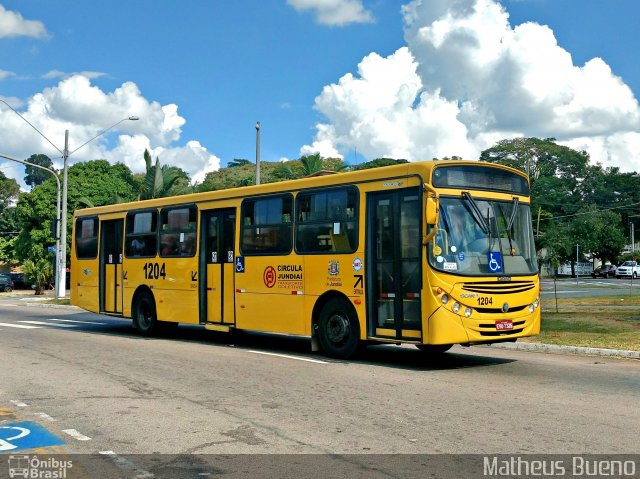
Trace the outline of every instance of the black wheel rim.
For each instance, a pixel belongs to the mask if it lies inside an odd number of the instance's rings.
[[[348,317],[342,313],[333,313],[328,319],[326,328],[327,338],[331,343],[338,345],[344,343],[349,338],[350,332],[350,326]]]
[[[139,325],[142,329],[146,329],[150,327],[152,320],[152,315],[151,308],[148,302],[142,301],[139,307],[138,314],[138,321]]]

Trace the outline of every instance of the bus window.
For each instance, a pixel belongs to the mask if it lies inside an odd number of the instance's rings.
[[[75,232],[76,236],[76,255],[78,259],[92,259],[96,258],[98,249],[98,222],[97,218],[79,218],[76,222],[76,228]]]
[[[159,238],[160,242],[160,257],[189,257],[195,255],[196,237],[197,211],[195,206],[178,208],[166,208],[161,211],[160,230]]]
[[[242,206],[241,239],[241,250],[244,255],[282,254],[287,254],[291,251],[292,225],[292,199],[291,195],[284,196],[263,198],[253,198],[243,201]]]
[[[156,234],[157,226],[157,211],[143,211],[130,213],[127,215],[126,228],[125,253],[127,257],[152,257],[156,256],[157,248]]]
[[[356,250],[358,233],[357,228],[358,224],[356,215],[357,209],[357,191],[352,188],[347,189],[338,189],[300,193],[297,197],[296,251],[300,253],[351,253]]]

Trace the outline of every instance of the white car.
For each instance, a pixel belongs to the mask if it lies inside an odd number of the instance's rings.
[[[640,274],[640,267],[636,261],[626,261],[619,266],[616,271],[616,278],[620,279],[622,277],[630,277],[637,278]]]

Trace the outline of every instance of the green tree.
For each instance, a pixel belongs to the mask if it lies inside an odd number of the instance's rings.
[[[95,206],[113,204],[117,195],[128,201],[135,200],[136,184],[128,167],[122,164],[111,165],[105,160],[95,160],[73,165],[68,169],[68,182],[67,251],[71,240],[72,216],[76,209],[85,205],[86,198]],[[56,215],[56,192],[57,188],[54,178],[50,177],[30,192],[21,194],[16,208],[16,218],[20,232],[15,243],[16,257],[22,261],[29,259],[35,263],[49,256],[47,248],[54,245],[55,241],[51,234],[51,227]]]
[[[33,187],[37,186],[48,179],[51,175],[47,172],[35,167],[27,165],[24,170],[26,174],[24,178],[26,184]],[[32,154],[26,161],[46,168],[53,169],[53,164],[51,159],[47,156],[43,154]]]
[[[161,165],[158,156],[153,166],[149,151],[145,148],[144,155],[146,170],[145,175],[139,187],[138,199],[142,200],[156,198],[185,194],[191,192],[190,179],[187,173],[183,170],[177,167],[165,165]]]
[[[8,178],[0,170],[0,262],[10,262],[15,260],[15,239],[18,230],[18,226],[16,221],[15,208],[14,204],[18,197],[19,193],[19,185],[14,179]]]

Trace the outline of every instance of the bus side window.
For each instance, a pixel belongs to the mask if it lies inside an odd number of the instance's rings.
[[[146,210],[142,211],[132,212],[127,215],[126,224],[125,255],[128,257],[152,257],[156,256],[157,248],[157,210]]]

